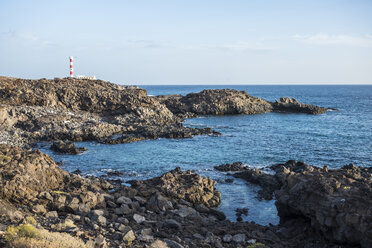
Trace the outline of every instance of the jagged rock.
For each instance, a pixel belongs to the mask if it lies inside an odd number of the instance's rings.
[[[222,90],[204,90],[199,93],[191,93],[185,96],[178,95],[168,96],[159,96],[158,99],[163,103],[175,114],[183,114],[192,113],[198,115],[216,115],[239,114],[254,114],[267,112],[271,111],[272,108],[270,103],[262,99],[256,98],[249,95],[244,91],[240,91],[228,89],[224,89]]]
[[[91,220],[93,225],[94,223],[95,222],[102,226],[106,226],[107,222],[106,218],[104,216],[100,215],[94,215]]]
[[[4,77],[0,77],[0,128],[1,132],[0,142],[14,145],[27,146],[31,143],[42,141],[68,140],[75,141],[97,141],[103,143],[113,144],[133,142],[145,139],[170,138],[187,138],[197,135],[219,135],[221,134],[209,128],[198,129],[183,126],[182,122],[184,118],[201,115],[252,114],[264,113],[272,111],[281,112],[301,112],[316,114],[323,112],[327,109],[283,98],[281,102],[272,103],[263,99],[252,97],[245,92],[227,89],[221,90],[205,90],[199,93],[191,93],[185,96],[165,96],[153,97],[147,96],[146,90],[137,87],[121,86],[98,80],[88,80],[71,78],[50,80],[45,79],[31,80]],[[76,153],[81,151],[72,147],[60,150]]]
[[[132,142],[141,140],[161,137],[180,138],[203,134],[219,134],[210,129],[198,129],[183,127],[181,118],[174,116],[170,110],[153,97],[147,96],[146,90],[135,87],[127,87],[113,84],[99,80],[62,79],[54,80],[41,79],[37,80],[30,80],[0,77],[0,105],[0,128],[1,132],[0,142],[22,146],[27,146],[31,143],[41,141],[69,140],[74,141],[95,141],[112,144]],[[79,149],[67,147],[59,150],[57,146],[55,150],[79,153]],[[119,133],[120,137],[114,138]]]
[[[170,197],[178,199],[183,199],[192,203],[197,204],[203,203],[207,206],[211,207],[218,206],[220,202],[221,193],[215,190],[215,184],[216,182],[209,178],[203,177],[199,175],[195,174],[191,171],[182,172],[180,168],[176,168],[176,169],[162,175],[162,176],[148,180],[141,182],[143,181],[132,182],[133,187],[140,189],[143,187],[155,188],[156,189]]]
[[[181,229],[182,225],[180,223],[173,219],[168,219],[164,221],[163,225],[165,228],[176,229]]]
[[[184,248],[184,246],[183,246],[177,242],[173,240],[168,239],[164,239],[165,242],[169,248]]]
[[[56,211],[49,211],[51,212],[48,212],[44,215],[48,218],[58,218],[58,212]]]
[[[225,220],[226,218],[225,214],[223,212],[216,209],[211,208],[209,212],[211,214],[215,216],[215,218],[216,216],[218,220]]]
[[[164,241],[160,240],[156,240],[150,244],[150,248],[169,248],[169,247]]]
[[[51,208],[68,210],[72,208],[75,210],[79,209],[80,197],[82,203],[86,204],[90,207],[98,206],[104,202],[100,194],[89,191],[88,188],[91,188],[96,184],[89,179],[86,179],[62,170],[53,160],[50,156],[44,154],[40,151],[36,151],[8,146],[0,144],[0,155],[2,159],[0,169],[0,197],[15,203],[27,204],[39,202],[42,205],[50,205]],[[108,189],[109,185],[105,183],[101,184],[97,182],[97,190],[101,190]],[[74,192],[79,195],[74,196]]]
[[[156,97],[160,102],[165,104],[174,114],[181,116],[192,117],[198,115],[220,115],[243,114],[257,114],[275,111],[276,112],[290,112],[314,114],[323,113],[328,109],[312,105],[299,103],[296,99],[282,98],[280,102],[277,101],[273,103],[260,98],[258,98],[251,96],[245,91],[239,91],[231,89],[218,89],[214,90],[204,90],[198,93],[190,93],[185,96],[179,95],[160,96]]]
[[[129,198],[125,196],[122,196],[120,197],[116,200],[117,205],[118,204],[128,204],[132,203],[132,200]]]
[[[323,233],[330,241],[365,247],[372,246],[372,227],[372,180],[371,176],[372,172],[372,168],[364,168],[351,165],[345,166],[340,169],[332,170],[324,168],[319,168],[308,165],[302,162],[297,162],[292,160],[284,164],[276,165],[272,167],[276,172],[276,176],[281,180],[282,186],[280,190],[276,191],[276,203],[279,215],[283,224],[287,221],[300,216],[311,220],[312,227],[323,232]]]
[[[298,102],[295,98],[283,97],[279,99],[281,100],[280,101],[276,101],[272,104],[274,111],[279,112],[291,112],[298,113],[317,114],[321,114],[327,111],[329,109],[309,104],[305,104]],[[334,110],[336,109],[331,109]]]
[[[145,217],[138,214],[134,214],[133,217],[134,220],[139,224],[143,223],[146,219],[145,218]]]
[[[234,242],[239,243],[244,243],[246,238],[246,235],[244,234],[237,234],[233,236],[232,239]]]
[[[123,239],[121,239],[125,242],[123,243],[130,244],[136,239],[134,238],[136,238],[134,233],[133,230],[131,230],[127,231],[123,236]]]
[[[99,235],[95,240],[95,247],[103,248],[107,248],[108,247],[106,241],[105,237],[103,235]]]
[[[38,204],[34,206],[32,210],[33,210],[34,213],[41,214],[45,214],[47,211],[43,205]]]
[[[243,171],[249,168],[245,167],[242,162],[235,162],[231,164],[224,164],[217,166],[213,167],[217,170],[220,171],[228,172],[229,171]]]
[[[185,206],[184,207],[180,207],[179,209],[173,211],[173,213],[181,217],[182,218],[184,218],[191,215],[196,215],[197,213],[197,211],[193,208]]]
[[[59,153],[72,154],[78,154],[83,152],[87,150],[85,147],[76,147],[74,143],[71,142],[57,141],[52,143],[51,150],[52,150]]]

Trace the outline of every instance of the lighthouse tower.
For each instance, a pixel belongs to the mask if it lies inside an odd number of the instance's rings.
[[[70,63],[70,77],[73,78],[74,77],[73,74],[73,56],[71,56],[69,57]]]

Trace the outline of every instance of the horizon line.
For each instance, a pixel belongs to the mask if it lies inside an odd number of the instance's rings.
[[[348,82],[302,82],[304,83],[298,82],[264,82],[232,83],[234,82],[226,83],[219,82],[215,83],[135,83],[121,82],[117,83],[114,81],[98,78],[96,79],[108,82],[115,82],[115,84],[124,85],[152,86],[210,86],[215,86],[224,85],[222,86],[230,85],[235,86],[256,85],[254,86],[261,85],[268,85],[272,86],[279,85],[372,85],[372,82],[354,82],[356,83]],[[68,78],[66,77],[56,77],[48,79],[44,77],[36,78],[25,78],[10,76],[6,76],[0,75],[0,78],[3,77],[15,78],[29,80],[34,80],[45,79],[52,80],[55,78]]]

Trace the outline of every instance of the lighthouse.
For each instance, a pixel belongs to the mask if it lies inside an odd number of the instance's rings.
[[[70,77],[73,78],[74,77],[73,74],[73,56],[71,56],[69,57],[70,63]]]

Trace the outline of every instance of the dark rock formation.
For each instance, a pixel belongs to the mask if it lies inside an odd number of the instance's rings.
[[[2,77],[0,87],[0,103],[10,105],[46,106],[51,107],[60,107],[74,111],[85,111],[97,113],[130,113],[135,111],[142,107],[147,107],[157,111],[161,111],[161,106],[156,106],[156,102],[147,96],[146,90],[135,87],[127,87],[114,84],[100,80],[86,80],[70,78],[49,80],[45,79],[34,80],[30,80],[15,78],[6,78]]]
[[[145,138],[140,136],[134,135],[126,135],[124,134],[116,138],[111,138],[113,137],[101,139],[100,138],[99,142],[105,144],[118,144],[129,143],[141,141],[145,139]]]
[[[167,138],[190,138],[196,135],[212,135],[217,136],[222,135],[218,132],[217,132],[210,128],[195,128],[185,127],[181,125],[164,125],[162,126],[143,126],[138,128],[134,133],[138,135],[140,135],[148,139]]]
[[[245,167],[240,164],[226,165],[218,169],[240,171],[237,175],[272,191],[278,184],[282,187],[277,193],[278,210],[283,222],[280,226],[265,227],[251,223],[233,223],[227,220],[225,215],[214,207],[219,205],[221,195],[215,188],[215,181],[189,171],[183,172],[178,168],[163,175],[149,180],[132,182],[132,187],[124,186],[119,182],[114,185],[105,180],[93,177],[82,178],[79,174],[65,172],[48,156],[39,151],[22,148],[39,141],[95,141],[111,144],[133,142],[145,139],[168,138],[187,138],[196,135],[220,135],[210,128],[198,129],[182,126],[183,118],[201,115],[254,114],[270,112],[301,112],[315,114],[323,112],[317,107],[301,104],[296,101],[283,99],[280,103],[272,103],[235,90],[208,90],[183,96],[149,97],[145,90],[134,87],[125,87],[98,80],[61,79],[49,80],[29,80],[0,77],[0,142],[17,146],[0,145],[0,246],[4,244],[4,231],[7,226],[17,224],[26,215],[33,215],[42,227],[51,231],[68,232],[72,235],[81,237],[89,247],[155,247],[160,244],[172,247],[234,247],[264,244],[268,247],[326,247],[329,243],[337,242],[368,247],[370,240],[371,219],[370,170],[350,166],[336,171],[321,169],[293,162],[273,167],[277,173],[272,176]],[[55,143],[55,148],[60,151],[79,152],[72,143]],[[326,241],[316,230],[320,230],[330,241]]]
[[[339,243],[347,246],[352,246],[359,245],[363,247],[372,247],[372,241],[372,193],[372,168],[366,168],[358,167],[352,164],[343,167],[339,169],[330,170],[327,166],[320,168],[291,160],[284,164],[273,165],[271,169],[275,171],[275,174],[269,174],[257,169],[252,170],[247,168],[240,172],[235,173],[234,177],[245,179],[247,181],[263,187],[259,192],[259,197],[270,200],[275,190],[276,204],[280,218],[280,233],[288,238],[295,233],[299,234],[306,229],[315,232],[320,232],[328,239],[330,243]],[[222,166],[222,169],[229,168],[232,166]]]
[[[199,93],[191,93],[184,96],[177,95],[169,96],[159,96],[158,99],[163,103],[175,114],[184,114],[191,113],[197,115],[220,115],[243,114],[256,114],[268,112],[272,110],[271,104],[265,100],[251,96],[244,91],[240,91],[229,89],[225,89],[221,90],[217,89],[218,90],[204,90]]]
[[[297,113],[316,114],[321,114],[327,111],[329,109],[325,108],[316,106],[309,104],[305,104],[298,102],[295,98],[283,97],[279,99],[281,100],[280,101],[276,101],[272,103],[273,109],[275,112],[288,112]]]
[[[147,91],[136,87],[125,87],[98,80],[59,79],[53,80],[42,79],[38,80],[29,80],[0,77],[0,135],[0,142],[21,146],[26,146],[33,142],[62,140],[81,141],[96,141],[111,144],[124,143],[153,138],[182,138],[202,134],[217,134],[212,129],[200,129],[187,128],[182,125],[182,119],[173,115],[165,105],[158,102],[155,98],[147,96]],[[116,134],[123,134],[121,138],[111,139]],[[129,136],[134,133],[135,137]]]
[[[216,182],[209,178],[205,177],[195,174],[191,171],[182,172],[180,168],[176,168],[176,169],[162,175],[162,176],[151,179],[144,181],[139,181],[133,182],[133,187],[140,189],[145,185],[156,189],[168,196],[172,198],[179,199],[183,199],[196,205],[199,204],[203,204],[209,207],[215,207],[219,205],[221,196],[220,192],[216,191],[215,186]]]
[[[235,162],[231,164],[224,164],[217,166],[214,167],[216,170],[225,172],[234,171],[234,172],[239,171],[243,171],[248,169],[248,167],[244,166],[242,162]]]
[[[72,142],[56,141],[55,143],[54,141],[50,148],[54,151],[59,153],[70,154],[79,154],[87,150],[86,147],[76,147],[74,143]]]
[[[105,181],[92,177],[86,178],[63,171],[50,157],[40,152],[8,146],[0,145],[0,230],[6,230],[7,226],[19,223],[25,215],[33,216],[35,224],[53,232],[67,232],[84,240],[89,247],[106,247],[154,247],[158,244],[167,244],[173,247],[246,247],[252,245],[271,247],[325,247],[329,244],[311,228],[303,228],[309,224],[305,221],[287,222],[280,226],[272,226],[264,227],[253,223],[243,222],[234,223],[226,220],[224,213],[209,207],[218,205],[220,194],[214,190],[215,183],[213,180],[197,175],[189,171],[183,172],[178,168],[154,179],[133,182],[132,188],[120,185],[113,186]],[[238,217],[247,213],[246,209],[237,210]],[[3,232],[0,232],[0,244],[5,244]]]
[[[55,205],[57,200],[64,200],[57,206],[67,207],[68,200],[74,198],[74,195],[80,199],[76,203],[90,204],[92,207],[101,203],[96,200],[101,198],[99,191],[113,187],[106,182],[102,182],[94,179],[95,183],[89,179],[85,179],[78,175],[69,173],[61,169],[50,156],[44,154],[39,150],[34,151],[30,149],[23,149],[0,144],[0,198],[14,203],[25,204],[30,204],[41,201],[48,205]],[[84,190],[90,197],[96,199],[95,201],[87,202],[89,199],[84,200],[80,193]]]
[[[312,227],[322,232],[330,241],[355,245],[360,245],[363,247],[372,247],[372,193],[372,168],[367,168],[357,167],[351,164],[340,169],[332,170],[310,166],[301,162],[289,161],[285,164],[277,165],[272,168],[276,171],[276,177],[280,180],[283,185],[280,190],[276,192],[276,203],[280,217],[282,222],[297,216],[301,216],[311,220]]]
[[[260,98],[258,98],[251,96],[245,91],[239,91],[231,89],[219,89],[215,90],[204,90],[199,93],[191,93],[184,96],[180,95],[158,96],[156,97],[160,102],[165,104],[172,113],[185,117],[190,117],[204,115],[221,115],[244,114],[259,114],[269,112],[289,112],[296,113],[319,114],[323,113],[328,110],[325,108],[298,102],[295,98],[291,99],[286,97],[280,98],[280,102],[277,101],[273,103]]]
[[[295,112],[315,114],[323,113],[326,109],[311,105],[303,104],[289,98],[281,99],[281,102],[272,103],[262,99],[250,96],[247,92],[227,89],[221,90],[205,90],[199,93],[191,93],[185,96],[176,95],[152,97],[147,96],[146,90],[136,87],[122,86],[98,80],[70,79],[72,78],[48,80],[47,79],[31,80],[4,77],[0,77],[0,142],[20,146],[27,146],[32,143],[42,141],[68,140],[75,141],[96,141],[109,144],[127,143],[145,139],[166,138],[187,138],[197,135],[220,135],[210,128],[200,129],[184,127],[182,123],[184,118],[202,115],[259,114],[273,111],[280,112]],[[114,139],[112,137],[119,134],[124,136]]]

